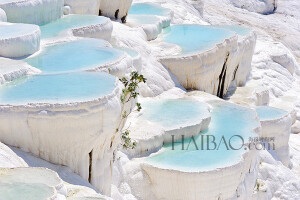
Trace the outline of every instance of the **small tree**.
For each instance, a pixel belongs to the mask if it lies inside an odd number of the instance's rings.
[[[144,83],[146,82],[146,78],[145,78],[140,74],[136,71],[135,71],[131,73],[129,78],[124,77],[120,79],[120,80],[124,86],[124,87],[120,96],[121,104],[121,120],[117,129],[116,128],[116,133],[118,133],[121,127],[126,121],[128,116],[129,116],[130,112],[127,112],[125,109],[126,104],[130,102],[132,100],[137,98],[139,94],[138,91],[139,83],[143,82]],[[136,142],[131,139],[129,135],[130,133],[128,129],[127,129],[121,133],[122,146],[126,149],[134,149],[136,145]],[[136,110],[139,112],[142,108],[140,103],[136,103]]]

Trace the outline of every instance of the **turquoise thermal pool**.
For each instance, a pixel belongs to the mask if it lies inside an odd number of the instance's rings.
[[[31,34],[36,31],[37,31],[38,27],[36,25],[26,24],[16,24],[4,23],[0,23],[0,40],[2,39],[6,39],[11,38],[18,37],[26,35]]]
[[[182,54],[188,54],[208,50],[212,48],[217,44],[221,43],[225,40],[235,35],[234,31],[230,31],[225,29],[209,26],[199,25],[173,25],[163,30],[163,40],[164,42],[176,44],[182,48]]]
[[[132,4],[132,5],[129,11],[129,15],[151,15],[164,16],[168,16],[171,11],[169,10],[171,9],[164,8],[159,5],[151,3],[135,3],[137,4]]]
[[[272,120],[281,118],[287,115],[288,113],[288,112],[277,108],[266,106],[258,106],[257,108],[256,106],[256,111],[260,120],[263,121],[268,120]]]
[[[43,184],[36,184],[16,183],[11,184],[5,183],[0,183],[0,199],[7,200],[46,200],[53,196],[54,192],[53,188]]]
[[[242,155],[245,151],[241,137],[243,138],[244,142],[248,142],[249,137],[256,137],[254,130],[255,127],[259,126],[259,122],[257,121],[255,112],[243,107],[228,103],[218,102],[214,102],[210,104],[213,106],[211,113],[211,122],[208,129],[194,138],[197,145],[197,147],[189,137],[184,140],[184,150],[182,150],[182,141],[178,141],[174,143],[174,148],[172,151],[172,143],[162,146],[164,147],[158,152],[153,154],[149,157],[144,158],[145,162],[154,166],[165,169],[169,169],[192,172],[212,170],[218,168],[229,166],[239,162]],[[214,136],[218,148],[214,150],[208,150],[207,140],[212,141],[212,136]],[[224,136],[228,149],[224,143],[225,142],[220,142],[223,136]],[[214,145],[210,143],[209,149],[213,149]],[[229,143],[234,147],[230,148]],[[238,149],[240,150],[233,150],[233,148]]]
[[[76,73],[50,74],[46,75],[37,75],[25,77],[16,80],[2,85],[0,89],[0,104],[16,104],[39,103],[60,103],[84,101],[96,99],[112,93],[116,86],[115,85],[116,78],[113,76],[106,73],[98,72],[78,72]]]
[[[242,26],[237,26],[225,25],[221,25],[219,26],[215,26],[213,27],[220,28],[221,28],[236,32],[237,34],[241,36],[245,36],[250,34],[252,30],[251,28],[247,28]]]
[[[86,26],[102,24],[106,23],[109,20],[106,18],[101,16],[85,15],[67,15],[62,18],[50,23],[46,24],[40,26],[41,32],[41,39],[45,39],[53,37],[57,37],[69,30],[74,28],[78,28]]]
[[[45,72],[60,72],[82,70],[86,69],[90,69],[94,67],[98,67],[103,65],[114,61],[120,58],[125,52],[116,49],[105,47],[106,43],[105,41],[97,39],[81,39],[76,41],[60,43],[53,45],[45,47],[40,53],[27,58],[23,61],[25,61],[32,66],[37,68]]]
[[[131,15],[133,16],[128,16],[128,21],[138,25],[149,24],[155,24],[160,23],[160,19],[156,16],[154,16],[148,15],[150,16],[144,15],[145,16]]]
[[[182,100],[159,100],[148,102],[143,103],[143,113],[142,117],[147,120],[152,122],[157,123],[166,128],[182,126],[197,123],[204,117],[210,114],[207,105],[207,104],[197,101],[190,100],[186,100],[180,99]]]

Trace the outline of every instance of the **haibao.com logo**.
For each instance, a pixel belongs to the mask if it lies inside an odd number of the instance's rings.
[[[212,151],[217,150],[215,151],[224,150],[242,150],[240,149],[249,150],[275,150],[274,138],[268,137],[252,137],[245,139],[240,135],[234,135],[230,137],[222,136],[217,137],[213,135],[201,135],[194,137],[194,136],[187,138],[182,134],[180,139],[176,138],[175,135],[172,135],[172,150],[205,150]]]

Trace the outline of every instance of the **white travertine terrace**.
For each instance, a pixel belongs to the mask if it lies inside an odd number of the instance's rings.
[[[269,88],[262,86],[262,83],[259,81],[249,81],[246,86],[234,88],[234,92],[235,93],[231,94],[232,91],[228,91],[227,95],[226,93],[226,98],[231,99],[229,100],[237,104],[247,105],[256,106],[261,106],[268,105],[270,100]]]
[[[100,0],[100,9],[99,14],[101,11],[101,15],[103,15],[111,18],[120,19],[124,22],[124,19],[126,22],[126,19],[127,15],[132,3],[132,0]]]
[[[230,0],[231,3],[235,6],[241,8],[246,9],[252,12],[255,12],[263,14],[268,14],[272,13],[276,10],[277,6],[278,0]]]
[[[40,36],[41,34],[40,29],[37,25],[27,24],[17,24],[2,22],[0,22],[0,31],[2,32],[0,36],[0,56],[9,57],[20,57],[32,54],[39,50],[40,46]]]
[[[239,36],[235,35],[226,39],[221,43],[217,44],[209,50],[186,54],[173,55],[158,57],[159,61],[169,69],[178,79],[181,85],[188,89],[195,89],[199,90],[222,97],[224,97],[233,80],[236,86],[240,86],[244,84],[251,70],[251,62],[256,41],[256,34],[252,31],[248,36]]]
[[[8,22],[19,23],[23,23],[38,24],[38,25],[52,21],[60,18],[63,14],[63,0],[3,0],[5,1],[0,1],[0,8],[2,8],[6,13]]]
[[[195,200],[202,199],[208,200],[221,199],[234,199],[239,197],[243,199],[247,199],[247,193],[252,193],[256,180],[259,162],[257,159],[257,150],[254,148],[245,150],[242,154],[238,162],[234,161],[228,166],[218,168],[209,170],[196,170],[189,171],[181,170],[177,170],[155,166],[143,160],[145,158],[136,158],[131,160],[129,165],[125,167],[126,173],[129,173],[132,178],[127,182],[131,187],[133,193],[139,198],[147,200],[156,199],[191,199]],[[250,109],[244,108],[249,115],[249,120],[255,122],[255,126],[252,127],[250,135],[257,135],[260,131],[260,125],[255,111]],[[192,92],[187,95],[196,99],[209,102],[216,98],[200,92]],[[153,129],[154,131],[158,130],[152,124],[146,128],[146,130]],[[150,138],[149,142],[151,142],[155,144],[156,140]]]
[[[141,27],[144,31],[147,36],[147,40],[151,40],[156,39],[161,32],[162,32],[163,26],[163,21],[160,17],[151,15],[129,15],[127,20],[127,24],[132,27]]]
[[[23,105],[0,105],[0,132],[1,130],[0,140],[7,144],[24,149],[41,158],[56,164],[64,165],[69,167],[83,178],[88,181],[104,194],[110,194],[111,166],[115,145],[119,144],[118,136],[114,134],[120,118],[120,83],[116,80],[116,87],[111,94],[92,100],[83,102],[61,103],[34,103]]]
[[[6,168],[23,167],[28,167],[27,163],[21,158],[14,153],[11,149],[2,143],[0,141],[0,168]]]
[[[13,60],[6,58],[0,58],[0,86],[5,83],[8,82],[12,81],[23,76],[28,75],[36,74],[40,73],[40,70],[36,69],[37,68],[32,67],[25,62],[20,60]]]
[[[132,2],[132,0],[89,0],[85,1],[77,0],[65,0],[65,5],[70,7],[72,15],[73,14],[84,14],[101,15],[109,17],[115,19],[120,19],[125,22],[126,18]]]
[[[151,182],[151,190],[157,199],[189,199],[194,200],[203,199],[207,200],[222,199],[233,199],[239,196],[239,193],[243,193],[243,191],[252,191],[254,185],[255,185],[256,178],[252,176],[257,173],[257,150],[251,150],[243,154],[240,161],[238,163],[234,163],[230,166],[216,169],[208,171],[190,172],[159,168],[149,164],[143,163],[141,164],[142,168],[150,178]],[[144,199],[149,200],[146,196]]]
[[[7,22],[7,18],[6,14],[4,10],[0,8],[0,22]]]
[[[266,107],[262,106],[264,107],[259,107],[256,109],[262,108],[271,109],[274,111],[282,112],[280,113],[282,114],[275,116],[270,115],[268,118],[262,118],[260,119],[262,130],[261,135],[262,137],[266,137],[269,139],[274,138],[274,140],[270,141],[269,140],[270,148],[270,149],[275,151],[276,154],[280,160],[285,166],[289,167],[291,163],[290,164],[289,144],[290,132],[291,134],[292,121],[291,114],[282,110],[275,108],[270,107]],[[264,111],[268,113],[268,110]]]
[[[132,113],[127,122],[125,127],[129,127],[130,133],[132,139],[138,143],[135,149],[127,152],[133,155],[141,155],[148,154],[162,147],[162,145],[168,143],[172,142],[172,134],[175,141],[180,140],[183,134],[187,138],[198,135],[202,131],[208,128],[211,119],[208,105],[203,104],[202,112],[198,116],[194,116],[189,123],[183,124],[173,124],[173,126],[165,126],[148,120],[143,117],[144,112],[140,113]],[[187,100],[191,100],[192,103],[194,99],[190,99],[180,99],[184,101]],[[157,102],[162,102],[166,100],[162,100],[156,99]],[[193,103],[201,103],[196,101]],[[169,108],[174,110],[176,108]],[[175,119],[170,119],[171,121]]]
[[[73,28],[72,31],[73,35],[79,37],[95,38],[107,40],[109,41],[110,40],[113,29],[112,21],[107,18],[107,20],[105,23],[94,25],[81,27],[79,28]]]
[[[71,11],[70,14],[74,14],[91,15],[98,15],[99,13],[100,1],[102,0],[83,0],[85,1],[79,0],[65,0],[64,3],[65,6],[69,6]]]
[[[174,12],[171,10],[160,6],[160,4],[152,3],[136,3],[138,4],[133,4],[129,13],[129,17],[131,15],[154,15],[158,17],[162,20],[162,27],[164,28],[169,27],[174,15]],[[157,7],[156,12],[151,11],[153,8],[154,11]],[[148,11],[147,8],[148,6],[148,8],[150,11]],[[144,17],[142,16],[141,16],[142,18]],[[144,8],[142,7],[145,6]],[[141,9],[143,10],[138,10]]]
[[[66,197],[59,194],[57,192],[54,187],[51,187],[45,184],[40,184],[34,183],[34,184],[14,182],[15,183],[1,183],[0,181],[0,198],[3,199],[24,200],[24,199],[37,200],[66,200]]]
[[[123,77],[127,74],[133,71],[135,71],[134,68],[133,61],[134,61],[131,57],[126,54],[124,54],[118,59],[106,64],[88,69],[87,71],[106,72],[118,77],[118,78],[122,78]]]
[[[255,32],[252,31],[248,34],[243,36],[239,34],[238,45],[238,51],[237,55],[238,59],[236,69],[237,69],[234,73],[234,77],[233,81],[235,84],[235,86],[244,86],[251,71],[251,64],[256,44],[256,40],[257,36],[256,36]]]
[[[41,26],[42,38],[44,40],[50,40],[50,42],[59,38],[68,37],[71,35],[78,37],[96,38],[99,39],[110,40],[113,28],[112,21],[108,18],[100,16],[82,15],[66,15],[60,19],[53,22],[48,23]],[[56,29],[56,32],[52,31]]]
[[[51,187],[54,187],[56,191],[60,194],[64,196],[67,196],[67,190],[63,182],[59,177],[57,173],[51,170],[44,168],[22,167],[17,167],[19,168],[3,169],[5,168],[0,169],[0,182],[3,183],[7,183],[7,184],[16,182],[21,183],[36,184],[34,183],[45,184]]]

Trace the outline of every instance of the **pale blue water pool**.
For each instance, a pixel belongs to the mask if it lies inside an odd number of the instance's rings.
[[[16,183],[10,184],[4,183],[0,183],[0,199],[3,200],[45,200],[54,195],[54,192],[52,188],[46,185],[42,184],[34,184]]]
[[[36,25],[26,24],[9,24],[3,23],[1,24],[0,25],[0,39],[5,39],[14,37],[18,37],[19,36],[31,34],[37,30],[37,26]]]
[[[220,26],[216,26],[214,27],[226,29],[232,31],[236,32],[238,35],[245,36],[250,34],[252,30],[253,29],[241,26],[226,25],[222,25]]]
[[[183,171],[205,171],[228,166],[238,162],[245,151],[245,147],[239,148],[242,146],[243,142],[239,136],[241,136],[245,142],[248,142],[249,137],[254,137],[257,135],[253,132],[253,128],[259,126],[259,122],[255,119],[256,113],[243,107],[227,103],[216,102],[211,104],[213,107],[211,114],[211,122],[208,129],[194,138],[197,145],[197,147],[190,138],[184,140],[184,150],[182,150],[182,141],[177,141],[174,145],[174,149],[171,143],[163,146],[162,150],[155,154],[153,154],[149,157],[145,158],[145,162],[161,168],[178,170]],[[218,149],[215,150],[208,150],[207,141],[209,137],[210,143],[212,140],[212,136],[214,136]],[[229,150],[228,151],[224,141],[219,145],[223,136],[224,137]],[[229,140],[232,147],[240,150],[233,150],[229,145]],[[209,148],[213,149],[214,146],[211,142]]]
[[[155,24],[160,22],[160,20],[157,16],[147,15],[142,16],[136,15],[131,15],[129,16],[128,16],[127,20],[128,22],[132,22],[136,24],[142,25],[143,24]]]
[[[134,5],[133,3],[130,9],[128,14],[131,15],[151,15],[164,16],[168,16],[168,15],[171,11],[171,10],[160,6],[160,5],[152,3],[135,3]]]
[[[75,73],[50,74],[46,75],[37,75],[25,77],[16,80],[2,85],[0,89],[0,104],[16,104],[39,103],[60,103],[92,100],[110,94],[115,88],[115,84],[116,78],[113,76],[106,73],[96,72],[79,72]]]
[[[257,108],[256,106],[256,111],[258,115],[258,116],[261,121],[268,120],[278,119],[283,117],[288,114],[288,112],[277,108],[266,106],[258,106]]]
[[[100,16],[88,15],[67,15],[62,18],[55,21],[40,26],[41,30],[41,38],[44,39],[50,38],[52,37],[56,37],[63,33],[63,32],[74,28],[78,28],[91,25],[96,25],[105,23],[108,19],[104,17]]]
[[[92,67],[100,66],[109,62],[111,62],[121,57],[125,53],[121,51],[116,49],[104,47],[106,43],[105,41],[97,39],[82,39],[70,42],[66,42],[53,45],[46,47],[38,54],[32,56],[23,60],[32,66],[37,68],[45,72],[57,72],[72,71],[88,69]]]
[[[177,126],[181,126],[194,123],[199,123],[199,118],[201,119],[205,116],[209,116],[209,112],[207,104],[198,101],[179,99],[181,100],[158,100],[145,103],[142,104],[143,109],[143,113],[142,117],[152,122],[157,123],[166,128]]]
[[[179,45],[182,49],[182,54],[186,54],[198,52],[208,50],[214,47],[216,44],[221,43],[226,39],[231,37],[235,35],[235,33],[231,31],[224,29],[210,26],[196,25],[189,25],[173,25],[165,29],[163,35],[163,41],[174,44]]]

